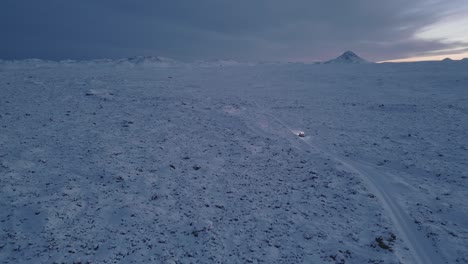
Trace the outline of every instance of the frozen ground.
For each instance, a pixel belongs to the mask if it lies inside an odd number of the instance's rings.
[[[0,263],[13,263],[189,263],[468,263],[468,62],[457,62],[363,65],[241,64],[230,61],[184,64],[165,59],[140,60],[51,63],[34,60],[19,62],[0,62]],[[306,132],[304,139],[295,135],[300,131]]]

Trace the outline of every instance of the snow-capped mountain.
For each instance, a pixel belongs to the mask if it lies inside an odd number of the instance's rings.
[[[355,52],[349,51],[347,51],[343,53],[343,54],[336,58],[328,61],[324,62],[324,64],[366,64],[370,63],[369,61],[365,60],[354,53]]]

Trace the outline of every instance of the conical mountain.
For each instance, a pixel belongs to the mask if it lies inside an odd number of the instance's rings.
[[[353,52],[351,51],[347,51],[343,53],[343,54],[336,58],[328,61],[324,62],[324,64],[366,64],[370,63],[370,62],[360,57]]]

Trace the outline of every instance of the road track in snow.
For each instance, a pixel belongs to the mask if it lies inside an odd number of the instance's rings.
[[[349,171],[358,175],[363,182],[372,194],[374,194],[390,219],[396,231],[409,249],[414,263],[421,264],[438,264],[447,263],[440,255],[438,251],[418,228],[412,219],[398,203],[394,196],[398,195],[398,191],[386,180],[386,177],[396,177],[396,176],[382,171],[371,164],[355,161],[335,154],[329,151],[313,140],[308,136],[301,138],[303,143],[313,150],[341,164]],[[287,124],[274,115],[270,114],[267,110],[254,101],[254,106],[260,110],[261,115],[265,116],[291,133],[290,136],[297,136],[299,131],[294,130]],[[402,259],[399,260],[405,263]]]

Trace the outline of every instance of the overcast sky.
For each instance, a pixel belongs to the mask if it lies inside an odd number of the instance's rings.
[[[425,56],[468,56],[468,0],[257,0],[23,0],[0,0],[0,59],[40,58],[45,59],[69,59],[116,58],[136,56],[162,56],[182,60],[219,59],[254,60],[309,61],[329,59],[346,50],[352,50],[367,59],[375,61]]]

